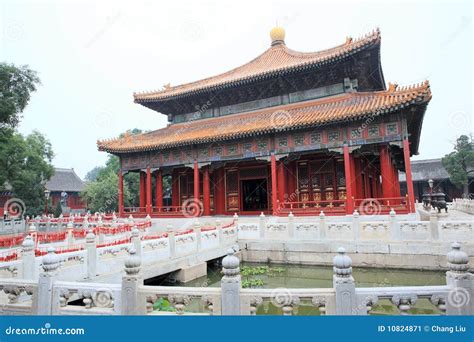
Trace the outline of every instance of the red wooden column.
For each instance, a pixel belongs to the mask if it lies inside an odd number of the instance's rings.
[[[348,145],[344,145],[343,149],[344,159],[345,176],[346,188],[346,213],[351,215],[354,211],[353,187],[353,160],[350,156]]]
[[[198,162],[196,161],[194,161],[194,198],[197,204],[200,200],[199,185],[199,171]]]
[[[362,174],[363,170],[364,172],[362,165],[362,161],[359,157],[357,159],[352,156],[354,160],[354,168],[352,174],[351,173],[353,183],[355,187],[354,198],[365,198],[364,194],[365,192]]]
[[[211,212],[210,203],[210,181],[209,168],[204,166],[203,171],[203,213],[205,216],[209,216]]]
[[[214,207],[215,211],[213,212],[217,215],[223,215],[225,211],[225,171],[224,166],[214,171],[214,180],[215,184],[214,191]]]
[[[146,195],[145,197],[146,190],[145,179],[145,175],[141,170],[140,173],[140,178],[139,188],[140,186],[139,193],[139,204],[140,208],[142,208],[146,206]]]
[[[180,204],[179,184],[179,174],[176,169],[172,170],[171,182],[172,182],[171,186],[172,186],[171,203],[173,207],[178,207]]]
[[[390,159],[389,151],[387,145],[380,145],[380,163],[381,167],[382,185],[382,194],[383,198],[390,198],[395,196],[393,191],[394,187],[393,175],[393,171]]]
[[[287,166],[288,169],[286,173],[287,175],[287,185],[288,201],[297,201],[296,190],[296,164],[293,160],[293,162],[290,162]]]
[[[277,173],[276,162],[276,158],[274,154],[272,154],[271,157],[271,171],[272,191],[272,197],[271,195],[272,201],[272,206],[273,214],[276,214],[278,210],[277,191]]]
[[[146,172],[146,212],[147,214],[151,214],[152,210],[152,185],[151,172],[150,167],[147,167]]]
[[[394,195],[395,197],[399,197],[401,196],[399,179],[398,176],[398,171],[394,164],[393,166],[393,176],[394,190],[393,188]]]
[[[123,177],[122,170],[119,170],[118,178],[119,180],[118,199],[118,203],[119,217],[123,217],[124,211],[124,200],[123,191],[124,187],[123,182]]]
[[[412,177],[411,166],[410,155],[409,146],[409,142],[407,138],[405,138],[403,142],[404,161],[405,165],[406,181],[407,187],[407,191],[409,202],[409,209],[411,213],[415,212],[415,204],[414,191]]]
[[[279,161],[277,167],[277,185],[278,199],[279,203],[284,203],[285,201],[286,183],[285,170],[285,166],[283,162],[284,161]]]
[[[156,208],[157,206],[159,211],[163,205],[163,183],[162,172],[161,170],[157,170],[156,173],[156,189],[155,187],[156,193],[156,204],[155,202]]]

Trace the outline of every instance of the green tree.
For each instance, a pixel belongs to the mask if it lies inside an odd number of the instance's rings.
[[[54,155],[52,150],[51,143],[40,132],[34,131],[25,137],[16,132],[11,132],[10,141],[0,141],[0,150],[5,154],[5,150],[10,152],[6,159],[0,158],[1,162],[0,169],[6,168],[6,172],[2,172],[4,182],[0,184],[8,184],[11,188],[15,197],[23,201],[25,205],[25,214],[30,216],[37,215],[43,212],[44,208],[44,185],[46,181],[50,179],[54,171],[51,161]]]
[[[93,212],[107,212],[118,211],[118,173],[110,172],[96,181],[87,183],[85,188],[81,195],[87,202],[88,208]],[[126,183],[124,186],[124,198],[129,198],[130,194]]]
[[[15,65],[2,62],[0,65],[0,128],[10,127],[12,128],[16,127],[20,120],[21,114],[29,102],[32,92],[36,91],[37,86],[41,84],[36,72],[30,69],[26,65],[17,67]]]
[[[53,213],[55,217],[59,217],[62,213],[62,210],[61,203],[62,202],[58,201],[54,209],[54,212]]]
[[[13,191],[14,197],[24,202],[26,215],[35,215],[41,213],[44,208],[44,185],[54,172],[51,163],[53,156],[51,144],[41,133],[34,131],[25,137],[15,130],[21,118],[21,114],[29,103],[32,94],[40,83],[37,73],[26,66],[17,66],[6,63],[0,63],[0,189],[8,189]]]
[[[85,181],[95,181],[97,178],[102,167],[98,166],[96,166],[87,173],[85,177]]]
[[[468,176],[474,172],[474,144],[472,139],[466,135],[461,135],[456,141],[454,147],[454,151],[442,158],[442,163],[449,175],[452,183],[463,190],[463,196],[468,197]]]
[[[105,166],[96,166],[86,174],[86,178],[89,182],[81,195],[82,198],[87,201],[89,209],[93,212],[98,211],[118,211],[118,173],[120,169],[120,161],[118,156],[109,154]],[[139,173],[127,173],[124,177],[124,206],[139,206]],[[135,128],[120,135],[121,138],[126,134],[135,135],[143,132]],[[107,201],[107,205],[100,204],[99,201]],[[105,189],[112,186],[112,189]],[[98,191],[103,193],[95,193]]]

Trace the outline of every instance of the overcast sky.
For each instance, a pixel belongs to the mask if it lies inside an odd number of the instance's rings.
[[[430,80],[433,96],[426,113],[422,132],[419,159],[440,157],[451,151],[453,142],[459,134],[473,132],[473,44],[472,1],[456,2],[423,1],[419,2],[363,2],[231,1],[204,2],[154,1],[72,2],[3,0],[1,4],[0,60],[18,64],[27,64],[39,73],[42,85],[32,98],[19,128],[25,135],[36,128],[51,140],[55,154],[54,165],[58,167],[73,167],[82,178],[93,167],[104,163],[107,154],[96,150],[96,139],[116,136],[128,129],[154,130],[166,126],[165,116],[133,103],[132,92],[157,89],[168,83],[175,85],[214,75],[245,63],[262,53],[270,44],[269,31],[277,23],[286,29],[286,45],[293,49],[303,51],[317,51],[343,43],[346,36],[356,37],[379,27],[382,35],[381,57],[385,80],[403,85]]]

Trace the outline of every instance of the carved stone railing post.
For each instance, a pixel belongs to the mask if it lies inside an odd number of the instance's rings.
[[[217,233],[219,247],[223,245],[223,240],[222,223],[220,220],[216,220],[215,222]]]
[[[326,223],[326,219],[325,215],[323,211],[321,211],[319,215],[320,222],[319,223],[319,230],[320,234],[319,236],[321,240],[324,240],[326,237],[326,228],[327,230]]]
[[[430,218],[429,216],[430,222],[430,238],[433,240],[438,240],[439,238],[438,218],[438,215],[436,211],[432,208],[430,212]]]
[[[106,236],[103,229],[99,228],[97,229],[98,235],[98,240],[99,244],[101,244],[105,243],[105,238]]]
[[[191,299],[188,295],[178,294],[171,294],[167,296],[170,303],[175,309],[177,315],[183,315],[185,311],[186,306],[190,303]]]
[[[53,300],[52,295],[53,285],[57,277],[58,273],[58,269],[60,265],[60,261],[59,257],[55,253],[55,248],[50,247],[47,254],[43,257],[42,262],[42,266],[43,270],[39,276],[37,299],[37,315],[52,315],[52,302]]]
[[[86,236],[86,242],[87,264],[87,278],[90,279],[96,276],[97,276],[97,253],[96,236],[90,229]]]
[[[202,242],[201,225],[198,219],[196,219],[193,229],[196,237],[196,250],[197,252],[201,251]]]
[[[276,293],[274,297],[272,299],[273,304],[278,307],[281,307],[284,316],[289,316],[293,315],[294,310],[300,303],[300,298],[297,296],[292,295],[289,293],[279,294],[281,293]]]
[[[397,306],[400,311],[400,315],[409,315],[408,311],[412,308],[413,305],[415,305],[418,298],[415,294],[402,294],[398,295],[394,295],[392,298],[392,303]]]
[[[449,270],[446,274],[447,285],[451,286],[446,302],[446,311],[447,315],[474,315],[474,275],[469,272],[469,256],[463,251],[461,251],[461,247],[459,243],[456,242],[452,244],[452,250],[447,255],[447,261]]]
[[[239,266],[241,262],[235,254],[234,249],[230,248],[226,257],[222,260],[223,272],[223,276],[221,280],[222,311],[222,315],[240,315],[240,299],[241,279]]]
[[[89,224],[88,217],[87,214],[84,218],[82,225],[82,227],[84,230],[88,230],[89,228]]]
[[[74,236],[73,232],[74,228],[73,222],[69,221],[67,224],[66,231],[67,231],[66,240],[68,247],[72,247],[74,244]]]
[[[203,304],[205,309],[211,316],[214,315],[214,299],[211,297],[213,296],[203,296],[202,298],[201,296],[201,301]]]
[[[401,237],[400,226],[397,220],[396,213],[394,209],[393,208],[390,210],[389,217],[389,225],[390,233],[392,240],[400,240]]]
[[[333,260],[333,268],[334,272],[333,279],[333,285],[335,290],[336,302],[336,315],[361,315],[366,313],[365,305],[363,306],[359,305],[355,290],[355,284],[354,279],[352,276],[352,260],[346,253],[344,248],[340,247],[338,250],[338,255],[335,256]]]
[[[360,215],[358,211],[356,210],[354,210],[352,217],[352,225],[354,240],[359,240],[360,236]]]
[[[172,226],[170,225],[167,226],[167,231],[169,243],[170,253],[170,259],[174,259],[176,256],[176,247],[175,232]]]
[[[259,237],[262,239],[264,239],[266,234],[266,218],[263,212],[261,212],[261,214],[259,216]]]
[[[129,257],[125,262],[125,271],[126,275],[122,278],[121,295],[121,306],[122,304],[121,313],[123,315],[141,315],[146,314],[146,301],[144,297],[142,302],[140,302],[142,298],[140,296],[138,290],[140,286],[143,286],[143,280],[140,274],[141,260],[139,256],[136,253],[135,249],[132,247],[129,252],[130,253]]]
[[[34,242],[31,236],[26,236],[22,244],[22,279],[35,279],[36,268],[35,253],[35,247]]]
[[[430,299],[431,303],[437,307],[438,309],[443,315],[446,314],[446,296],[444,296],[437,294],[435,294],[430,297]]]
[[[233,218],[235,227],[236,226],[238,226],[238,223],[239,217],[237,213],[234,213]]]
[[[36,247],[37,244],[37,231],[36,227],[33,222],[29,225],[28,229],[28,233],[32,238]]]
[[[288,236],[290,239],[294,238],[295,225],[294,224],[294,216],[292,212],[291,211],[288,215],[288,223],[287,227],[288,231]]]
[[[131,242],[135,250],[137,256],[141,258],[142,253],[141,240],[140,236],[140,232],[136,226],[132,229],[131,234]]]
[[[260,306],[263,302],[263,301],[262,297],[254,296],[252,298],[251,297],[249,302],[250,306],[250,314],[251,316],[255,316],[257,314],[258,306]]]

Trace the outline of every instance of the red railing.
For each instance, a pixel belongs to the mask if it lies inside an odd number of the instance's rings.
[[[20,245],[23,242],[24,236],[23,234],[15,234],[17,235],[12,235],[0,236],[0,247],[12,247]]]
[[[70,253],[79,251],[84,250],[84,246],[82,245],[79,245],[75,246],[61,247],[55,248],[55,253],[58,254]],[[47,247],[43,247],[45,248],[36,248],[35,251],[35,255],[38,256],[43,256],[47,254],[49,248]]]
[[[193,229],[186,229],[188,230],[178,231],[174,234],[176,235],[174,236],[178,236],[188,234],[193,233]]]
[[[67,216],[62,217],[64,218],[46,218],[44,217],[39,219],[33,218],[28,220],[27,223],[30,224],[32,223],[44,225],[48,224],[61,224],[65,225],[71,221],[71,217]],[[80,224],[84,222],[85,215],[80,216],[72,216],[72,222],[76,224]],[[90,215],[86,217],[90,223],[98,222],[100,216]],[[113,215],[102,215],[101,218],[102,221],[109,221],[113,219]]]
[[[235,225],[236,220],[234,219],[233,221],[226,225],[223,225],[222,227],[223,229],[231,227]]]
[[[281,203],[277,214],[287,214],[291,212],[295,214],[306,215],[312,215],[319,214],[321,210],[326,214],[344,214],[346,211],[346,200],[327,200],[323,201],[303,201],[285,202]]]
[[[6,262],[11,261],[18,260],[20,256],[20,249],[15,249],[13,250],[8,250],[0,252],[0,262]]]
[[[124,212],[127,213],[131,214],[136,213],[146,213],[146,207],[124,207]]]
[[[392,197],[390,198],[377,198],[355,199],[354,202],[354,208],[362,215],[368,215],[389,214],[392,208],[396,213],[409,213],[409,202],[408,197]]]
[[[168,233],[166,232],[158,235],[153,235],[145,236],[141,237],[141,240],[151,240],[163,238],[167,238],[168,237]]]
[[[38,232],[37,235],[37,239],[38,243],[48,243],[60,241],[64,241],[66,238],[67,233],[68,232],[65,231],[61,232]]]
[[[164,206],[160,207],[152,207],[152,213],[153,215],[162,216],[180,216],[184,215],[182,206]]]
[[[115,246],[123,244],[126,244],[130,242],[130,238],[124,238],[122,239],[121,239],[113,241],[100,244],[97,244],[97,248],[107,247],[111,246]]]

